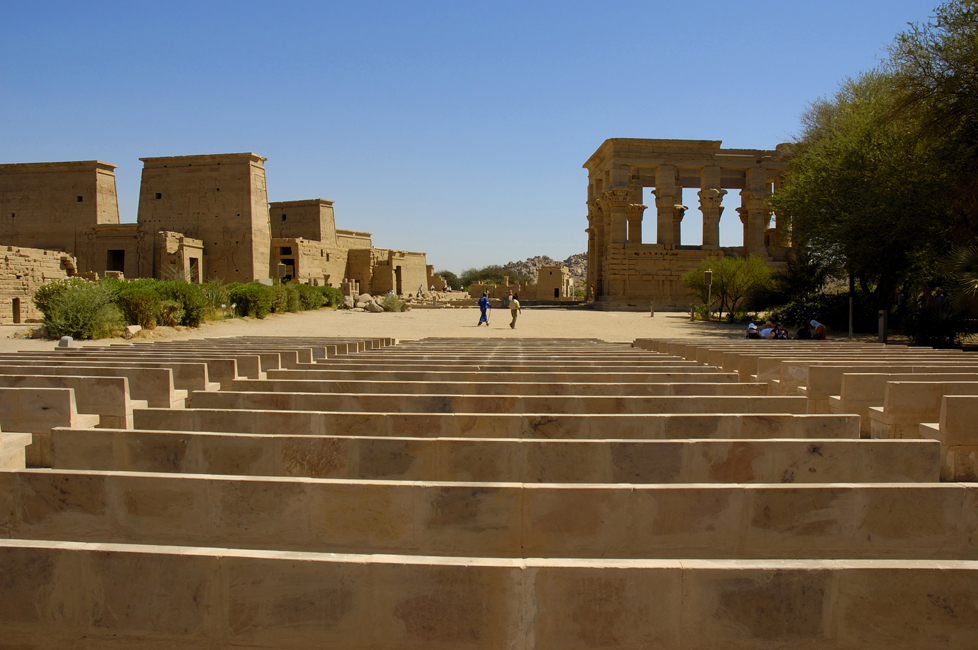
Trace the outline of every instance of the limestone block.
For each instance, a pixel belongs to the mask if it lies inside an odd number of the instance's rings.
[[[379,305],[375,302],[371,301],[371,302],[366,303],[365,308],[366,311],[374,313],[381,313],[384,311],[383,307]]]
[[[779,483],[872,482],[937,481],[940,470],[940,444],[935,440],[896,441],[821,439],[799,440],[584,440],[485,439],[248,434],[88,429],[54,429],[50,435],[54,468],[67,469],[310,477],[322,478],[555,483]]]

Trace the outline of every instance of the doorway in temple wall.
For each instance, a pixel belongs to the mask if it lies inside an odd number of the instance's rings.
[[[14,324],[21,324],[21,302],[19,298],[14,298],[12,301],[12,316]]]

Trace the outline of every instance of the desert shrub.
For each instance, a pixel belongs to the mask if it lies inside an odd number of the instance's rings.
[[[385,312],[401,312],[404,303],[393,293],[389,293],[384,295],[379,304],[382,306]]]
[[[228,285],[230,303],[235,304],[235,313],[240,316],[252,316],[258,318],[263,318],[271,312],[276,295],[272,287],[258,283]]]
[[[318,288],[324,296],[326,306],[332,307],[336,307],[342,303],[343,299],[343,294],[341,290],[333,287],[324,286]]]
[[[114,301],[127,325],[138,325],[146,329],[154,329],[157,324],[157,318],[160,308],[160,297],[148,283],[124,283],[119,289]]]
[[[289,284],[284,286],[286,293],[286,306],[285,311],[294,312],[302,311],[303,309],[300,291],[297,284]]]
[[[156,292],[162,300],[176,303],[179,307],[179,317],[175,324],[191,327],[198,327],[203,322],[210,303],[207,291],[202,285],[178,280],[156,282]],[[171,311],[171,315],[177,315],[176,311]]]
[[[172,300],[161,300],[158,306],[156,320],[159,325],[173,327],[182,324],[185,314],[184,310],[181,304]]]
[[[326,298],[324,294],[315,287],[307,284],[296,285],[302,310],[311,310],[320,308],[325,304]]]
[[[77,278],[55,281],[39,289],[35,297],[35,303],[44,315],[44,326],[49,336],[56,338],[67,336],[79,339],[99,339],[117,334],[123,325],[122,316],[114,303],[115,295],[112,286],[101,283],[88,282]]]

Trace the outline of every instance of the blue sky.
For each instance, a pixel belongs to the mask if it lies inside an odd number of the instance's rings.
[[[771,148],[798,132],[799,116],[813,99],[833,93],[842,79],[877,65],[897,31],[930,17],[938,0],[595,2],[207,2],[57,2],[0,0],[0,163],[98,159],[115,163],[122,221],[135,221],[142,157],[249,151],[265,156],[270,201],[323,197],[334,200],[338,227],[373,231],[375,246],[427,251],[430,264],[453,271],[544,254],[559,259],[586,249],[586,171],[580,167],[603,140],[613,137],[719,139],[724,147]],[[735,191],[720,224],[723,245],[739,245],[741,234]],[[701,229],[695,196],[687,189],[683,243],[699,243]]]

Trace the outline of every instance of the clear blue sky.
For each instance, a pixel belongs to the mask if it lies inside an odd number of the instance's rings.
[[[720,139],[725,147],[771,148],[798,132],[799,116],[813,99],[834,92],[840,80],[876,65],[894,36],[910,22],[926,21],[939,0],[829,0],[634,2],[283,2],[60,2],[0,0],[0,163],[98,159],[116,164],[122,221],[135,221],[142,157],[250,151],[265,156],[270,201],[323,197],[335,201],[338,227],[373,231],[375,246],[427,251],[430,264],[452,270],[546,254],[558,259],[586,249],[586,172],[580,166],[607,137]],[[702,232],[694,195],[687,195],[684,241],[697,244]],[[722,221],[722,244],[740,244],[741,227],[731,199]]]

